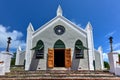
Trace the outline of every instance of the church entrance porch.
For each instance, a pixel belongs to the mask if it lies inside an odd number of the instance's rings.
[[[65,49],[54,49],[54,67],[65,67]]]

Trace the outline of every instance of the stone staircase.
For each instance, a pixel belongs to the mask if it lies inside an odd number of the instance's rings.
[[[6,75],[2,76],[0,76],[0,80],[120,80],[120,77],[116,76],[115,75],[110,73],[107,71],[87,71],[83,70],[79,71],[70,70],[72,71],[66,70],[50,70],[44,71],[46,70],[40,71],[32,71],[16,70],[14,69],[13,71],[12,69],[10,73],[6,73]]]

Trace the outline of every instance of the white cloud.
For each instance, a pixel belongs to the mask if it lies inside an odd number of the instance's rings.
[[[20,32],[16,30],[11,31],[10,33],[9,29],[8,31],[9,27],[6,27],[2,25],[0,25],[0,48],[6,48],[7,44],[7,38],[10,37],[12,38],[10,46],[10,48],[14,49],[18,47],[20,44],[20,46],[25,48],[25,42],[22,40],[21,39],[23,36],[22,32]]]
[[[117,44],[113,44],[113,46],[114,50],[119,49],[120,49],[120,43],[115,43]]]
[[[113,44],[113,50],[115,50],[115,51],[119,49],[120,49],[120,43],[117,43]],[[110,51],[110,47],[106,50]]]
[[[111,32],[105,35],[105,37],[109,37],[113,35],[113,33],[114,35],[116,31],[112,31],[114,32]]]
[[[82,27],[82,25],[81,24],[77,24],[75,20],[74,19],[70,20],[73,21],[71,22],[80,27]]]
[[[120,55],[120,50],[115,50],[117,51],[113,51],[119,53]]]
[[[103,60],[108,62],[108,54],[107,53],[103,53]]]

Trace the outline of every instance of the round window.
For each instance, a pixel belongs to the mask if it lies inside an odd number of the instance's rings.
[[[65,32],[65,28],[61,25],[57,25],[54,29],[54,30],[57,35],[61,35]]]

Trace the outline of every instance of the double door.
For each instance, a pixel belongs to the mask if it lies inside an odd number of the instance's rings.
[[[59,67],[64,67],[68,68],[71,67],[71,49],[70,48],[68,49],[48,49],[48,68]]]

